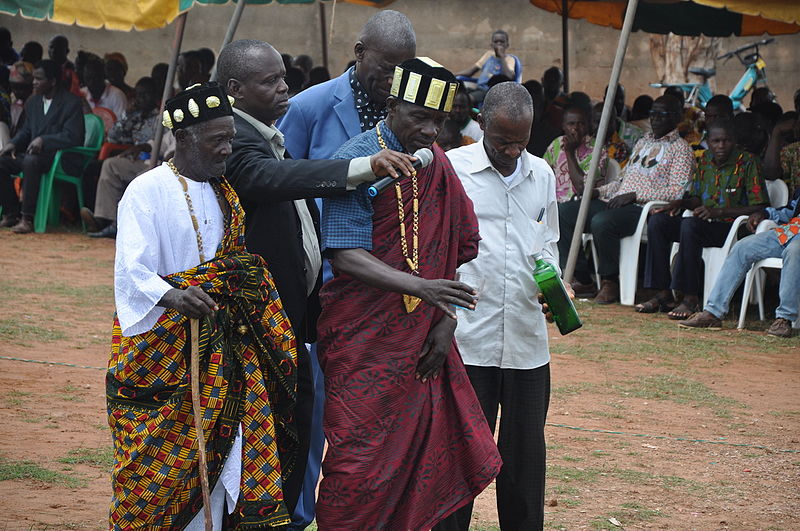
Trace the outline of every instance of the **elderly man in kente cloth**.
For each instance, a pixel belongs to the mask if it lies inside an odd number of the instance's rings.
[[[385,148],[412,153],[423,147],[434,150],[433,163],[408,178],[402,178],[371,201],[365,184],[343,197],[324,200],[321,245],[332,261],[335,277],[321,288],[322,314],[318,322],[318,341],[321,367],[325,376],[326,406],[323,425],[328,444],[317,506],[319,529],[386,530],[428,529],[473,498],[493,480],[502,462],[453,340],[456,323],[452,305],[474,307],[474,289],[453,279],[458,266],[476,257],[480,236],[472,205],[443,151],[433,144],[452,105],[458,85],[452,73],[426,57],[405,61],[396,68],[385,121],[345,143],[335,156],[347,159],[371,154]]]
[[[282,477],[291,472],[297,441],[292,419],[295,396],[296,348],[294,336],[264,259],[244,251],[244,213],[237,196],[222,174],[235,132],[230,101],[221,86],[210,84],[191,87],[167,102],[163,123],[174,131],[176,145],[175,158],[137,177],[125,192],[119,207],[115,279],[116,315],[107,380],[107,404],[115,451],[110,527],[114,529],[203,530],[205,524],[198,463],[199,458],[190,387],[190,319],[199,319],[200,399],[208,462],[214,529],[267,529],[284,526],[291,521],[282,495]]]

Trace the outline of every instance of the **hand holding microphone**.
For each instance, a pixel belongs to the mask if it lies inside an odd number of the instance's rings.
[[[373,198],[395,182],[395,178],[399,177],[397,167],[393,163],[391,168],[387,170],[388,176],[377,181],[368,188],[368,195]],[[417,159],[411,165],[413,170],[416,171],[429,165],[433,159],[433,152],[428,148],[421,148],[415,152],[413,156]],[[411,173],[405,165],[409,163],[407,159],[399,159],[404,165],[399,168],[404,171],[401,173]],[[397,155],[395,152],[384,150],[381,153],[385,152]]]

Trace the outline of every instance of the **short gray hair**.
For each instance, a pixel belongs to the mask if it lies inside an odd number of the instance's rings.
[[[253,72],[249,66],[248,61],[252,54],[258,50],[274,50],[273,46],[266,42],[258,40],[246,39],[242,39],[230,43],[223,48],[220,53],[217,64],[217,81],[227,90],[227,86],[230,79],[236,79],[240,81],[246,81]]]
[[[484,121],[487,125],[496,117],[500,115],[513,118],[521,118],[527,115],[533,116],[533,101],[527,89],[520,84],[509,81],[500,83],[492,87],[486,94],[481,112]]]
[[[416,51],[416,36],[411,21],[403,14],[394,10],[382,10],[370,18],[362,28],[358,40],[367,45],[376,45],[391,49],[412,50]]]

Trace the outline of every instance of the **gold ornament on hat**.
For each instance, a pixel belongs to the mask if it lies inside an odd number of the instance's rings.
[[[235,102],[235,100],[232,96],[228,95],[227,97],[229,102],[231,106],[233,106]]]
[[[173,117],[175,121],[179,123],[183,121],[184,117],[184,112],[180,109],[176,109],[173,113]]]
[[[168,111],[166,109],[163,113],[162,123],[164,127],[166,127],[169,129],[173,129],[173,123]]]
[[[189,112],[194,118],[198,118],[200,113],[200,109],[198,105],[193,98],[188,99],[187,107]]]
[[[221,103],[219,98],[215,96],[210,96],[205,99],[206,106],[210,109],[218,107]]]

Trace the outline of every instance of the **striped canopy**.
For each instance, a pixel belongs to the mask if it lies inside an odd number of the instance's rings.
[[[166,26],[182,13],[190,9],[196,4],[224,4],[233,3],[227,0],[40,0],[0,0],[0,12],[13,15],[20,14],[24,17],[39,20],[49,20],[53,22],[70,25],[75,24],[79,26],[98,29],[104,27],[109,30],[128,31],[132,29],[147,30]],[[247,0],[247,4],[304,4],[313,3],[318,0]],[[380,7],[391,2],[384,0],[340,0],[351,3]]]
[[[640,0],[632,28],[650,33],[688,35],[727,36],[734,35],[741,36],[769,34],[775,35],[800,33],[800,0]],[[568,16],[575,19],[585,19],[592,23],[621,29],[627,2],[622,0],[567,0]],[[535,6],[562,15],[562,0],[529,0]]]

